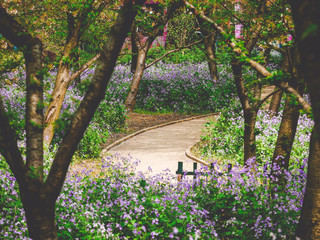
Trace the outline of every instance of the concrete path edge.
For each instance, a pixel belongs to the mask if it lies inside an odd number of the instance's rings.
[[[208,166],[209,168],[209,163],[195,156],[191,153],[191,148],[195,145],[190,146],[185,152],[185,154],[188,158],[192,159],[192,160],[204,165]]]
[[[105,148],[102,150],[100,155],[101,157],[105,155],[107,151],[108,151],[114,147],[128,140],[129,139],[133,138],[133,137],[145,132],[148,131],[159,128],[177,123],[188,121],[200,118],[208,117],[211,116],[218,115],[221,113],[217,112],[219,113],[211,113],[202,115],[198,115],[193,117],[182,119],[161,124],[157,125],[147,128],[140,130],[122,138],[109,145]],[[188,155],[186,156],[190,158]],[[199,159],[199,160],[203,162],[203,161]]]

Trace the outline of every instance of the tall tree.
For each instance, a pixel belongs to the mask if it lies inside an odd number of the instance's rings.
[[[287,94],[281,122],[276,143],[272,160],[272,165],[275,166],[275,164],[280,167],[281,171],[281,176],[276,176],[272,179],[279,179],[281,184],[286,183],[283,182],[284,178],[284,170],[288,170],[289,164],[290,156],[297,127],[301,108],[292,95]],[[304,83],[301,72],[299,69],[300,59],[299,54],[296,47],[295,50],[291,49],[290,53],[291,51],[292,60],[290,65],[285,63],[283,69],[286,73],[290,74],[289,83],[293,87],[302,95],[304,91]],[[274,174],[274,169],[272,169],[270,174]],[[288,53],[285,59],[289,58]]]
[[[255,26],[255,31],[250,31],[254,33],[249,37],[245,47],[233,39],[230,39],[230,34],[223,28],[228,26],[221,27],[223,26],[217,24],[215,20],[206,16],[202,11],[197,9],[196,7],[186,0],[184,0],[185,5],[191,9],[195,15],[207,22],[210,23],[213,28],[220,33],[223,39],[229,46],[236,55],[232,64],[239,97],[244,110],[245,120],[245,132],[244,137],[245,147],[245,161],[249,158],[255,156],[255,145],[254,126],[256,114],[262,102],[256,101],[259,92],[259,86],[254,88],[258,90],[258,91],[254,91],[253,98],[251,102],[248,94],[248,90],[245,87],[241,72],[243,63],[248,64],[252,67],[263,77],[272,77],[271,73],[261,64],[249,57],[250,52],[257,42],[260,36],[260,30],[265,26],[261,23],[265,22],[260,17],[260,23],[255,21],[254,28]],[[296,89],[289,85],[288,82],[282,80],[275,82],[280,88],[291,94],[295,95],[297,100],[306,111],[310,113],[310,106],[303,98]],[[260,7],[266,5],[265,1],[259,1]],[[260,11],[260,16],[265,16],[262,11]]]
[[[75,18],[73,14],[74,9],[71,9],[66,12],[67,20],[68,31],[66,41],[63,49],[61,53],[59,64],[56,77],[55,84],[51,97],[49,105],[47,108],[44,119],[45,126],[44,133],[44,142],[47,146],[50,144],[54,134],[56,120],[59,118],[60,113],[63,103],[69,84],[87,68],[91,64],[86,64],[77,72],[71,75],[70,76],[71,66],[71,60],[72,54],[78,46],[81,38],[83,35],[87,27],[89,26],[93,19],[89,18],[91,12],[91,15],[97,14],[98,16],[106,5],[106,2],[102,2],[96,7],[94,6],[95,0],[89,0],[82,8]],[[94,61],[100,56],[98,55],[93,58],[90,62]]]
[[[201,18],[197,17],[198,23],[199,21],[201,31],[204,36],[205,36],[204,43],[206,55],[208,59],[208,65],[210,73],[211,76],[214,81],[218,81],[219,80],[217,64],[216,55],[216,49],[215,47],[216,43],[217,35],[216,31],[209,30],[206,28],[206,24]]]
[[[230,34],[221,26],[213,19],[205,15],[202,11],[197,9],[193,4],[186,0],[183,0],[184,4],[197,16],[201,17],[205,21],[211,24],[212,27],[220,34],[222,38],[235,54],[248,64],[260,74],[264,77],[272,77],[272,74],[262,65],[258,62],[248,56],[241,45],[238,44],[234,39],[230,39]],[[306,111],[306,112],[310,113],[311,107],[309,103],[293,88],[289,86],[287,82],[279,81],[274,83],[281,89],[285,91],[294,95],[299,103]]]
[[[133,66],[135,67],[134,73],[129,92],[125,101],[125,106],[128,111],[133,111],[134,105],[135,107],[136,98],[141,80],[143,76],[143,73],[146,67],[146,58],[149,50],[152,44],[157,37],[163,34],[164,27],[168,21],[172,16],[177,6],[175,2],[172,2],[166,12],[164,4],[156,10],[161,12],[157,12],[147,7],[145,8],[143,13],[141,16],[140,21],[136,20],[136,23],[133,25],[131,33],[132,34],[131,38],[133,42],[133,46],[137,46],[136,53],[138,55],[134,58],[134,62]]]
[[[34,37],[25,29],[11,16],[6,11],[0,3],[0,33],[9,40],[24,53],[26,65],[27,100],[26,105],[26,125],[27,159],[25,163],[17,145],[14,133],[2,102],[0,102],[0,150],[17,180],[19,187],[20,195],[26,215],[29,235],[32,239],[57,239],[57,231],[55,221],[55,202],[61,191],[71,159],[82,136],[101,100],[103,99],[107,85],[113,71],[118,56],[125,38],[130,28],[134,18],[136,8],[131,0],[124,0],[116,21],[113,26],[109,37],[104,46],[101,56],[98,61],[94,76],[93,75],[91,85],[73,118],[68,130],[63,139],[59,147],[46,180],[44,180],[43,171],[43,134],[44,120],[42,112],[43,105],[42,66],[41,62],[42,44],[38,38]],[[142,5],[143,1],[136,1],[135,4]]]
[[[320,51],[317,49],[320,41],[320,2],[315,0],[289,0],[292,9],[297,39],[298,48],[301,55],[301,63],[305,81],[306,81],[310,97],[314,122],[315,122],[311,137],[308,164],[307,183],[301,212],[298,226],[295,235],[301,239],[320,239],[320,153],[320,96],[319,92],[320,86],[319,70],[320,64]]]

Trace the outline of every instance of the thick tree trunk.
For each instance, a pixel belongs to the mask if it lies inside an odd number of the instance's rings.
[[[255,130],[255,126],[257,115],[257,111],[253,109],[249,108],[244,110],[244,126],[245,124],[244,131],[244,163],[246,164],[248,159],[252,159],[252,158],[256,157],[256,149]]]
[[[213,80],[216,82],[219,80],[218,73],[217,65],[216,60],[215,47],[216,37],[216,33],[214,32],[207,38],[205,38],[204,43],[208,59],[208,63],[210,74]]]
[[[297,126],[300,113],[299,111],[301,108],[296,101],[295,97],[294,97],[287,93],[285,106],[282,119],[274,152],[272,161],[273,165],[276,164],[283,170],[288,169],[289,165],[289,161],[293,143],[295,136]],[[295,88],[302,96],[304,88],[304,84],[302,81],[302,75],[299,69],[300,61],[300,57],[296,48],[294,53],[291,48],[287,52],[283,66],[283,71],[291,73],[290,85]],[[290,62],[293,64],[288,64]],[[290,57],[291,61],[289,61]]]
[[[49,199],[39,192],[39,189],[34,189],[34,191],[28,189],[25,193],[21,190],[21,197],[25,212],[27,222],[29,237],[35,240],[58,240],[57,233],[57,229],[55,221],[55,199]]]
[[[136,101],[136,97],[138,92],[140,83],[143,76],[143,74],[145,67],[145,62],[147,54],[148,49],[149,47],[147,46],[148,48],[146,48],[138,50],[137,64],[136,67],[132,81],[128,95],[125,102],[126,109],[131,112],[133,111]]]
[[[320,176],[320,124],[316,122],[311,136],[309,159],[308,160],[308,167],[307,184],[302,207],[298,226],[296,231],[296,235],[302,239],[320,239]]]
[[[273,165],[276,164],[282,169],[288,169],[289,165],[289,161],[292,147],[296,131],[298,121],[299,117],[299,111],[300,107],[291,103],[295,100],[289,95],[287,95],[286,100],[285,107],[281,123],[275,148],[272,161]]]
[[[296,232],[297,237],[304,239],[320,239],[320,96],[319,92],[320,86],[319,70],[320,62],[320,53],[317,47],[319,46],[320,38],[320,22],[319,18],[320,12],[320,2],[313,0],[290,0],[289,3],[291,4],[296,31],[299,51],[301,55],[302,70],[310,95],[311,103],[315,125],[311,137],[308,164],[307,184],[298,226]]]

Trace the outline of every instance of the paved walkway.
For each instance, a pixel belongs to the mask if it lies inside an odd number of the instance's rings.
[[[154,129],[140,134],[114,147],[107,152],[110,154],[115,154],[117,153],[123,156],[127,156],[129,154],[135,159],[141,160],[141,164],[137,167],[137,171],[148,171],[149,165],[152,169],[152,174],[157,174],[168,168],[174,175],[178,166],[178,161],[183,161],[184,165],[183,170],[191,171],[193,166],[193,161],[187,157],[186,158],[185,152],[188,148],[199,141],[205,124],[209,118],[213,118],[216,116],[211,116],[178,123]]]

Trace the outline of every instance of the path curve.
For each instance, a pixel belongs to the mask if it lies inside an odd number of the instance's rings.
[[[185,155],[185,151],[192,145],[198,142],[200,139],[204,125],[211,118],[217,117],[214,115],[176,123],[163,126],[143,132],[103,152],[110,154],[119,154],[123,156],[131,156],[135,159],[139,159],[141,162],[137,168],[136,171],[148,172],[149,166],[153,171],[147,174],[157,174],[167,169],[168,169],[174,174],[177,169],[178,161],[184,162],[183,170],[191,171],[193,166],[194,161]]]

